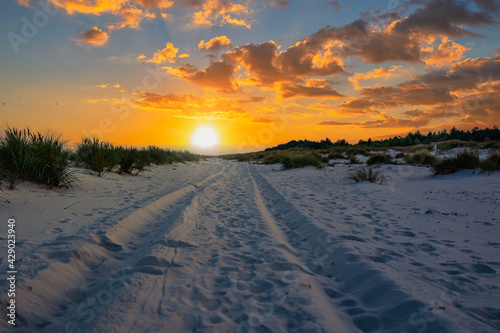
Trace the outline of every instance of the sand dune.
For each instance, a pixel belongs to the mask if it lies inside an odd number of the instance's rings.
[[[428,168],[408,166],[382,166],[387,178],[386,184],[348,183],[344,180],[349,166],[338,166],[320,171],[311,168],[283,171],[277,165],[265,166],[213,160],[196,164],[156,168],[138,177],[109,176],[103,179],[82,173],[82,188],[49,192],[23,183],[17,191],[8,193],[11,204],[0,205],[2,220],[14,215],[18,221],[18,252],[21,258],[17,296],[20,332],[360,332],[495,332],[500,329],[499,230],[500,174],[480,175],[463,172],[450,176],[431,177]],[[5,321],[0,321],[2,330],[10,329]],[[3,307],[7,298],[1,297]]]

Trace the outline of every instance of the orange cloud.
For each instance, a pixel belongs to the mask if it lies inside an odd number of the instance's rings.
[[[70,0],[46,0],[53,5],[65,10],[69,15],[78,14],[85,14],[99,16],[107,14],[112,15],[117,21],[109,23],[105,26],[110,30],[116,30],[126,28],[138,28],[141,22],[145,18],[151,19],[157,16],[154,14],[167,15],[161,11],[172,7],[175,2],[166,0],[98,0],[92,1]],[[18,4],[29,6],[30,0],[18,0]]]
[[[234,4],[226,1],[214,0],[206,0],[202,6],[202,10],[194,13],[193,18],[193,24],[197,26],[210,26],[219,25],[221,26],[226,24],[231,25],[242,26],[247,28],[251,28],[249,20],[250,11],[245,5],[239,4]]]
[[[366,73],[357,73],[347,79],[353,85],[355,89],[360,89],[359,82],[360,80],[378,79],[382,78],[387,79],[393,77],[397,77],[408,73],[402,69],[403,66],[394,65],[388,68],[382,68],[384,67],[374,69]]]
[[[182,66],[177,68],[167,67],[168,72],[202,86],[228,92],[238,92],[238,83],[234,81],[234,73],[241,68],[246,69],[248,75],[247,79],[237,79],[240,83],[277,88],[285,98],[304,96],[302,97],[342,97],[337,92],[328,87],[301,86],[308,76],[324,76],[344,73],[342,61],[334,56],[329,49],[330,43],[325,45],[317,44],[308,39],[278,53],[279,47],[272,41],[255,45],[251,43],[237,47],[224,53],[220,61],[213,61],[207,69],[200,71],[192,66]],[[208,48],[212,45],[211,41],[206,43],[202,41],[199,46]],[[214,41],[213,45],[220,45],[221,38]]]
[[[78,40],[79,43],[87,44],[95,46],[100,46],[104,45],[108,42],[109,38],[109,35],[96,27],[93,27],[93,28],[85,32],[77,32],[80,37]]]
[[[267,118],[261,117],[256,117],[258,118],[253,118],[251,121],[254,123],[274,123],[275,121],[275,120]]]
[[[133,6],[121,6],[114,14],[120,19],[115,23],[108,24],[108,29],[113,30],[119,30],[125,28],[138,28],[143,18],[154,18],[155,16],[154,14],[143,11],[143,10]]]
[[[349,125],[364,128],[412,128],[424,126],[428,124],[430,120],[428,119],[408,119],[400,118],[383,113],[377,116],[378,119],[366,121],[358,122],[349,122],[327,121],[322,121],[315,124],[318,125],[343,126]]]
[[[27,7],[32,7],[29,4],[29,2],[32,0],[16,0],[19,5]]]
[[[426,65],[435,66],[439,67],[448,66],[457,61],[461,60],[463,57],[465,52],[471,49],[471,48],[462,45],[454,42],[443,36],[441,43],[437,47],[437,51],[432,45],[427,48],[423,50]]]
[[[254,82],[258,85],[270,86],[277,82],[294,82],[308,76],[321,76],[332,75],[344,72],[342,61],[338,58],[333,57],[326,50],[326,55],[322,53],[325,50],[322,44],[311,44],[307,38],[305,41],[297,43],[286,50],[278,53],[278,46],[272,41],[255,45],[251,43],[246,45],[234,48],[234,50],[226,52],[224,56],[230,61],[246,68],[253,77],[248,82]]]
[[[167,61],[171,63],[175,63],[175,58],[177,54],[179,48],[175,48],[172,43],[167,43],[164,49],[156,51],[151,59],[147,60],[147,62],[157,63],[159,64]]]
[[[146,109],[151,109],[175,112],[178,117],[198,118],[221,119],[230,119],[246,117],[248,115],[248,111],[239,105],[240,100],[229,98],[204,98],[194,95],[185,95],[167,94],[163,95],[147,92],[143,93],[138,93],[134,101],[137,106]]]
[[[277,85],[278,91],[281,96],[285,98],[307,97],[322,98],[327,98],[334,99],[346,97],[331,88],[328,84],[324,83],[322,87],[314,86],[303,86],[291,83],[285,83]]]
[[[205,43],[204,40],[201,40],[198,45],[198,48],[201,49],[212,52],[217,52],[226,47],[230,46],[232,44],[231,43],[230,39],[225,36],[218,36],[220,37],[215,37]]]
[[[147,9],[167,9],[172,7],[173,3],[173,1],[163,0],[137,0],[137,3],[141,5],[143,7]]]
[[[217,61],[212,63],[204,70],[199,70],[195,67],[189,64],[175,68],[170,67],[166,67],[168,72],[200,86],[206,88],[228,93],[234,93],[240,88],[234,81],[233,75],[236,70],[235,66],[225,61]]]

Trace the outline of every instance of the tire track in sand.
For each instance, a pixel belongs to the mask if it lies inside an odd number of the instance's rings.
[[[98,319],[89,331],[94,332],[106,331],[111,327],[117,332],[328,332],[345,326],[335,316],[335,311],[325,297],[317,294],[319,289],[311,278],[312,273],[303,268],[303,264],[293,255],[294,251],[284,237],[280,234],[269,213],[262,209],[263,202],[246,165],[234,163],[225,174],[198,195],[196,201],[186,208],[183,216],[184,222],[179,228],[168,234],[162,244],[157,244],[148,255],[155,271],[137,271],[132,274],[121,292]],[[331,309],[327,317],[322,316],[320,309],[326,306]],[[185,223],[195,228],[182,228]],[[170,263],[167,268],[161,264]]]
[[[350,247],[348,242],[364,241],[357,237],[350,239],[330,233],[314,221],[306,217],[261,176],[254,166],[250,164],[249,169],[268,204],[267,208],[297,254],[308,269],[316,274],[316,280],[324,293],[328,296],[329,300],[336,308],[341,309],[349,316],[355,326],[365,332],[372,332],[381,330],[385,332],[412,332],[422,325],[419,319],[423,311],[427,310],[426,300],[409,293],[383,272],[376,269],[367,261]],[[433,314],[425,323],[427,330],[434,332],[454,332],[458,330],[443,316]]]
[[[222,164],[222,170],[207,177],[195,184],[190,184],[178,190],[168,194],[145,206],[139,208],[103,232],[70,236],[59,238],[50,244],[43,244],[48,250],[34,255],[49,261],[48,265],[37,272],[33,278],[19,281],[16,292],[18,299],[28,301],[18,302],[17,307],[19,332],[62,332],[71,331],[80,326],[82,332],[86,331],[120,290],[130,274],[136,271],[145,271],[154,274],[153,264],[169,265],[169,263],[159,261],[147,254],[156,244],[158,238],[179,226],[184,209],[205,188],[218,179],[226,172],[226,166]]]

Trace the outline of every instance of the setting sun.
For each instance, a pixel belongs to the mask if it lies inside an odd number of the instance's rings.
[[[209,126],[203,126],[196,129],[196,131],[192,134],[191,141],[192,145],[202,148],[212,148],[218,145],[219,141],[219,137],[216,130]]]

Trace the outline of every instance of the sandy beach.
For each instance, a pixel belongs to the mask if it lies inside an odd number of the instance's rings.
[[[136,177],[113,174],[98,177],[83,169],[73,168],[80,180],[79,187],[49,191],[26,182],[1,194],[11,202],[0,204],[2,222],[14,217],[16,223],[18,272],[16,286],[17,332],[407,332],[496,332],[500,327],[499,234],[500,178],[498,173],[480,174],[464,171],[452,175],[432,177],[429,168],[404,165],[382,165],[381,169],[386,178],[384,184],[350,183],[344,179],[352,166],[339,164],[334,167],[281,170],[279,165],[259,165],[211,159],[202,162],[153,167]],[[2,307],[7,307],[6,286],[2,285]],[[2,332],[13,329],[2,319]],[[6,267],[6,256],[2,252],[2,267]]]

